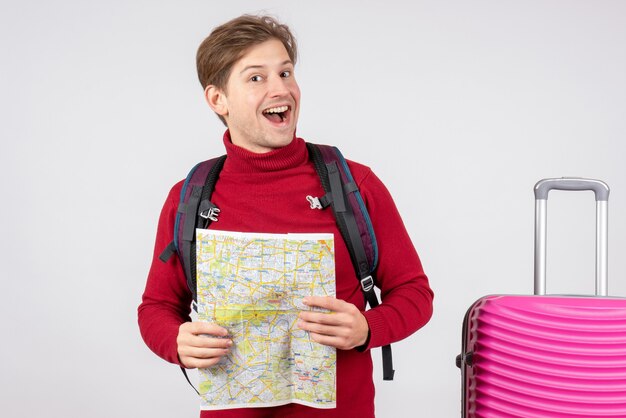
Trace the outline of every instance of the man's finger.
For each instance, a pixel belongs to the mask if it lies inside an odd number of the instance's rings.
[[[333,313],[316,312],[308,311],[303,311],[299,313],[299,318],[304,321],[322,324],[331,325],[343,325],[343,320],[342,315],[340,315]]]
[[[308,306],[312,306],[327,309],[331,311],[338,312],[344,311],[347,307],[348,303],[342,300],[331,297],[308,296],[303,299],[303,303]]]
[[[351,348],[346,342],[345,338],[333,336],[321,335],[323,334],[310,333],[310,336],[313,341],[324,345],[337,348],[337,349],[346,350]]]
[[[189,346],[203,348],[220,348],[222,349],[231,347],[233,343],[231,339],[223,338],[215,338],[208,336],[201,335],[199,336],[192,336],[188,343]]]
[[[327,325],[320,323],[309,322],[305,322],[301,320],[297,322],[298,327],[309,332],[322,335],[331,336],[338,336],[345,337],[346,330],[341,327],[331,325]]]
[[[201,359],[190,357],[181,358],[182,363],[185,368],[208,368],[213,366],[221,361],[221,357],[215,357],[207,359]]]
[[[218,325],[212,323],[204,322],[187,322],[181,325],[181,329],[196,335],[205,334],[224,337],[228,335],[228,330]]]
[[[199,359],[210,359],[216,357],[221,357],[229,353],[230,350],[227,348],[208,348],[190,347],[186,347],[181,350],[181,355],[188,357]]]

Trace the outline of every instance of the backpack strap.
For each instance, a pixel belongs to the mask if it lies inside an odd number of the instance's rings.
[[[373,308],[379,305],[378,298],[374,290],[375,278],[375,271],[378,259],[377,244],[370,218],[357,186],[354,182],[346,161],[337,147],[307,143],[307,147],[312,161],[319,176],[326,195],[318,200],[322,207],[331,206],[340,232],[347,246],[361,289],[368,304]],[[393,369],[391,345],[382,346],[383,368],[383,380],[392,380],[395,372]]]
[[[210,201],[216,181],[223,166],[226,155],[205,161],[198,164],[189,172],[182,188],[176,216],[173,241],[164,249],[159,258],[166,263],[175,251],[178,255],[186,277],[188,286],[193,296],[193,305],[195,310],[197,304],[195,241],[195,228],[207,228],[212,221],[217,221],[220,209]]]
[[[215,184],[226,158],[226,155],[202,162],[193,167],[186,178],[181,191],[175,222],[173,241],[163,250],[159,257],[161,261],[167,262],[173,254],[177,253],[185,274],[188,286],[192,294],[193,308],[197,311],[196,260],[196,250],[195,229],[198,227],[206,229],[212,221],[217,221],[220,210],[210,200]],[[185,368],[180,366],[182,372],[190,386],[200,395],[198,391],[189,378]]]

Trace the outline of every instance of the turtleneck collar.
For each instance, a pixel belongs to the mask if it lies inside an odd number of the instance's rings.
[[[245,149],[232,143],[228,129],[224,135],[223,139],[226,150],[227,158],[223,170],[227,172],[249,173],[254,172],[266,172],[283,170],[296,167],[308,163],[308,151],[304,140],[294,136],[294,139],[287,145],[281,148],[276,149],[266,153],[255,153]]]

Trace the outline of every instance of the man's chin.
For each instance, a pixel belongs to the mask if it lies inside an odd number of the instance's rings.
[[[293,135],[287,136],[279,136],[271,135],[273,136],[266,135],[264,138],[249,144],[242,146],[250,151],[261,154],[273,151],[284,147],[288,145],[292,142],[294,137]]]
[[[288,128],[270,130],[270,132],[267,132],[267,142],[274,145],[278,148],[283,147],[291,143],[294,137],[295,133],[295,127],[290,127]]]
[[[276,149],[284,147],[288,145],[292,142],[294,137],[293,132],[291,135],[287,136],[283,136],[271,138],[269,141],[270,144],[273,149]]]

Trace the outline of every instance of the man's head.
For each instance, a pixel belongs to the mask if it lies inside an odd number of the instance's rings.
[[[198,76],[202,87],[206,89],[207,85],[214,85],[222,89],[226,87],[226,83],[232,67],[235,62],[241,58],[250,47],[264,42],[271,39],[278,39],[282,43],[294,65],[297,59],[297,46],[295,38],[287,26],[268,16],[242,15],[215,28],[211,33],[201,44],[198,49],[196,59]]]
[[[199,47],[197,55],[198,77],[205,90],[205,96],[209,105],[229,128],[233,142],[239,145],[250,145],[260,152],[286,145],[293,137],[298,114],[300,93],[292,71],[297,58],[297,48],[295,39],[286,25],[281,24],[271,17],[244,15],[215,28]]]

